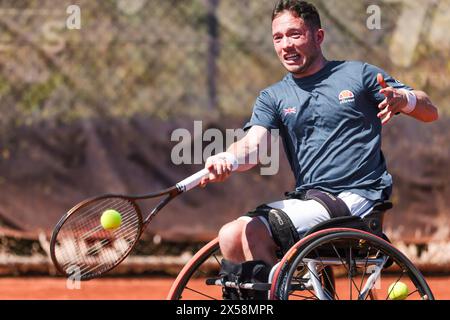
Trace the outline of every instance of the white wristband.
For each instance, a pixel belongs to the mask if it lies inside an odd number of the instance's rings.
[[[417,102],[417,98],[415,94],[411,91],[405,89],[399,89],[406,94],[408,103],[407,102],[407,106],[402,109],[402,112],[409,114],[410,113],[416,108]]]

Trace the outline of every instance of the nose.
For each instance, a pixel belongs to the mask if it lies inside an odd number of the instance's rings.
[[[283,40],[283,48],[287,48],[291,46],[292,46],[292,41],[290,37],[284,37]]]

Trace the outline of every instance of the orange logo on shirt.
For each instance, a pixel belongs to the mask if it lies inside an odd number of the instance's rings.
[[[352,92],[348,90],[343,90],[339,95],[339,100],[341,104],[353,102],[355,101],[355,97],[353,93],[354,92]]]

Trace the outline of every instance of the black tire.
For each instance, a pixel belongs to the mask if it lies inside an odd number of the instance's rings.
[[[282,260],[275,273],[271,293],[273,299],[285,300],[299,298],[317,299],[321,298],[341,300],[366,299],[390,299],[388,289],[391,284],[402,282],[408,287],[408,295],[405,299],[428,300],[433,300],[434,296],[420,271],[416,268],[406,256],[388,242],[370,233],[353,229],[335,228],[317,232],[298,242],[286,255]],[[322,272],[331,267],[337,280],[335,285],[324,286],[323,279],[328,277],[322,277],[321,281],[324,295],[320,295],[314,290],[309,290],[298,285],[312,277],[307,263],[312,261],[317,264],[314,266]],[[371,274],[369,270],[372,262],[379,261],[384,258],[388,259],[386,264],[390,267],[380,269],[380,281],[370,286],[367,280]],[[342,280],[342,274],[346,275],[347,279]],[[362,290],[367,283],[366,291]],[[299,269],[304,273],[299,275]],[[304,295],[309,292],[309,296]],[[347,282],[344,286],[343,282]]]

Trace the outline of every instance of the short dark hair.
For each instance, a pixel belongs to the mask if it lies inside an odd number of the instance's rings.
[[[275,7],[273,11],[272,17],[272,21],[280,14],[285,11],[289,11],[295,14],[300,18],[302,18],[309,27],[315,27],[319,29],[322,28],[321,24],[321,20],[318,11],[314,5],[305,1],[295,0],[279,0]]]

